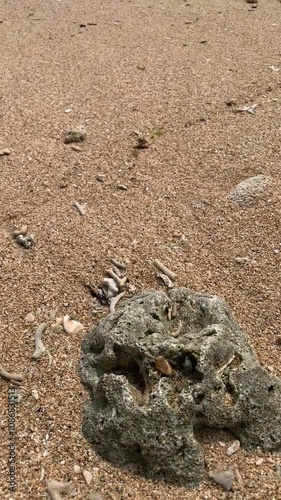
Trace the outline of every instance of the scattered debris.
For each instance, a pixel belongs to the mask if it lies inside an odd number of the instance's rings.
[[[157,275],[157,278],[161,280],[168,289],[174,288],[172,287],[174,286],[170,278],[164,274],[161,274],[161,273]]]
[[[85,216],[86,215],[86,211],[85,210],[82,206],[83,205],[79,204],[76,200],[73,204],[77,209],[79,212],[81,216]]]
[[[162,356],[158,356],[155,360],[155,365],[158,370],[163,374],[167,376],[171,376],[173,372],[172,368],[169,362]]]
[[[255,114],[255,110],[257,106],[257,104],[253,104],[252,106],[245,106],[241,108],[233,108],[235,112],[239,113],[240,112],[245,112],[253,115]]]
[[[91,481],[92,483],[93,476],[89,471],[85,470],[83,472],[83,476],[87,485],[90,485]]]
[[[69,482],[62,482],[54,480],[51,480],[47,485],[47,493],[48,493],[51,500],[60,500],[62,499],[61,495],[64,494],[71,494],[73,491],[73,487],[71,483]]]
[[[114,313],[115,312],[115,308],[117,304],[120,300],[125,294],[125,292],[121,292],[116,296],[111,298],[110,301],[110,313]]]
[[[46,323],[42,323],[36,330],[35,335],[35,350],[31,357],[34,359],[39,359],[46,350],[46,349],[42,342],[41,338],[43,333],[46,329],[47,328],[47,324]]]
[[[210,471],[208,476],[212,479],[224,489],[224,490],[229,491],[232,489],[233,483],[235,478],[234,473],[232,469],[227,469],[229,470],[221,471]]]
[[[7,156],[11,154],[11,150],[7,148],[3,148],[5,149],[0,150],[0,156]]]
[[[67,144],[81,142],[85,140],[86,136],[86,132],[84,128],[83,127],[79,127],[76,129],[74,129],[67,132],[65,136],[64,143]]]
[[[176,274],[174,273],[166,267],[157,259],[156,258],[153,262],[153,265],[157,268],[169,278],[173,281],[176,279]]]
[[[239,440],[235,440],[228,448],[226,452],[228,456],[230,456],[237,452],[240,448],[240,442]]]
[[[21,374],[12,373],[8,372],[0,365],[0,375],[1,377],[11,381],[21,382],[23,379],[23,375]]]
[[[71,334],[75,334],[79,332],[83,329],[83,325],[79,322],[75,320],[71,320],[70,316],[69,315],[65,315],[63,318],[63,327],[66,333]]]

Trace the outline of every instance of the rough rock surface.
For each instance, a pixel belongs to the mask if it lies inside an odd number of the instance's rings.
[[[162,292],[147,292],[139,294],[120,305],[115,313],[109,315],[87,334],[82,344],[81,377],[90,394],[90,399],[85,405],[83,433],[102,457],[117,465],[125,467],[150,477],[158,477],[170,482],[191,486],[198,484],[204,473],[204,458],[202,448],[196,437],[198,429],[203,426],[229,429],[241,441],[241,446],[247,449],[258,447],[264,450],[280,451],[281,447],[281,381],[260,366],[246,336],[235,322],[225,302],[218,297],[199,294],[183,288]],[[156,368],[155,360],[162,355],[172,367],[172,375],[166,376]],[[168,310],[173,303],[177,303],[177,314],[172,320]],[[182,333],[176,338],[172,336],[182,321]]]
[[[245,207],[253,205],[257,202],[258,198],[261,197],[264,192],[266,187],[272,183],[272,177],[260,174],[255,176],[248,178],[240,182],[231,192],[229,196],[231,201],[235,202],[241,206]]]

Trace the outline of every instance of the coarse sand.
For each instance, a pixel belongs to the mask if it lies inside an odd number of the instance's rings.
[[[52,479],[72,482],[78,500],[88,499],[91,492],[99,492],[104,500],[162,500],[281,499],[281,480],[277,473],[281,457],[267,453],[240,451],[229,457],[225,451],[235,438],[227,432],[205,429],[199,437],[205,450],[206,478],[196,491],[142,479],[107,463],[96,456],[81,434],[82,407],[87,395],[79,380],[78,368],[81,343],[86,331],[109,311],[98,306],[85,284],[89,282],[100,284],[113,256],[128,263],[129,282],[137,291],[162,288],[150,261],[157,258],[177,274],[177,285],[224,297],[255,349],[262,365],[281,377],[280,343],[276,342],[281,331],[280,298],[281,225],[280,221],[281,109],[281,3],[277,0],[259,0],[256,6],[241,0],[78,0],[3,0],[0,4],[0,150],[9,149],[0,157],[1,189],[0,242],[1,300],[0,363],[6,370],[23,373],[22,400],[16,407],[16,493],[9,492],[8,413],[8,383],[0,379],[0,499],[47,500],[46,483]],[[244,207],[233,202],[228,195],[243,179],[260,174],[272,177],[273,182],[252,205]],[[235,480],[232,492],[225,492],[208,478],[208,470],[234,468]],[[49,325],[65,314],[83,323],[85,330],[71,335]],[[44,321],[49,327],[41,336],[49,353],[33,361],[35,329]],[[29,250],[18,245],[13,236],[14,229],[26,224],[35,241]],[[66,132],[76,127],[85,127],[87,139],[73,146],[64,142]],[[150,147],[137,151],[135,131],[147,138]],[[94,476],[88,486],[82,473],[85,469]],[[254,113],[234,111],[255,104]],[[75,202],[86,212],[82,216]]]

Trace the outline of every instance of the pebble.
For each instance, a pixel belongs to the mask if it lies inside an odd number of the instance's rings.
[[[78,127],[77,129],[69,130],[65,136],[64,143],[67,144],[73,143],[80,142],[84,141],[86,137],[86,132],[84,128],[82,127]]]
[[[33,235],[29,235],[23,236],[22,234],[18,234],[20,235],[16,236],[16,241],[18,244],[26,249],[30,249],[33,244],[34,238],[33,240]]]
[[[104,500],[104,499],[101,494],[92,492],[91,494],[90,492],[89,499],[90,500]]]
[[[259,458],[256,462],[256,466],[257,464],[258,466],[262,464],[264,461],[264,459],[263,458]]]
[[[124,191],[128,190],[128,187],[127,186],[122,184],[118,184],[117,187],[118,190],[123,190]]]
[[[224,490],[229,491],[231,490],[235,477],[232,469],[227,470],[210,471],[208,476],[212,479],[224,489]]]
[[[271,183],[272,177],[261,174],[249,178],[242,181],[232,190],[229,196],[230,200],[238,204],[243,207],[246,207],[252,204],[255,199],[262,195],[266,187]]]
[[[235,440],[228,448],[226,453],[227,453],[228,456],[230,456],[237,452],[239,450],[240,446],[240,442],[239,440]]]
[[[141,64],[139,64],[138,66],[137,64],[137,69],[144,71],[145,70],[145,66]]]
[[[81,467],[80,466],[75,464],[73,468],[75,473],[78,474],[81,472]]]
[[[0,150],[0,156],[10,155],[11,154],[11,150],[7,148],[3,148],[5,149]]]
[[[167,376],[171,376],[172,374],[172,368],[169,362],[162,356],[158,356],[155,360],[155,365],[158,370],[163,374]]]
[[[82,148],[78,146],[73,144],[72,146],[71,144],[71,149],[77,152],[81,152],[82,150]]]
[[[35,317],[32,313],[28,313],[24,320],[27,323],[33,323],[35,321]]]
[[[39,399],[39,395],[37,390],[35,389],[34,388],[31,392],[32,396],[35,400],[38,400]]]
[[[91,473],[89,471],[85,470],[83,472],[83,476],[87,485],[91,485],[90,484],[92,481],[93,477]]]
[[[16,237],[20,235],[26,235],[27,233],[28,228],[27,225],[24,225],[19,228],[20,229],[15,229],[13,233],[14,236]]]
[[[74,334],[77,333],[83,329],[83,325],[79,322],[75,320],[71,320],[69,315],[65,315],[63,319],[63,327],[66,333],[70,334]]]
[[[105,175],[97,175],[96,178],[98,181],[103,183],[105,179]]]

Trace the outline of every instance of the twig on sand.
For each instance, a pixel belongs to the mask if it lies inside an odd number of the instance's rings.
[[[126,265],[120,262],[114,258],[109,259],[111,260],[112,264],[121,270],[126,270]]]
[[[110,313],[111,313],[115,312],[115,308],[117,304],[123,296],[124,296],[125,292],[121,292],[116,296],[111,298],[110,303]]]
[[[69,482],[62,482],[54,480],[53,480],[48,483],[47,487],[47,491],[51,500],[62,500],[62,498],[61,494],[71,494],[73,490],[73,485]]]
[[[170,270],[165,266],[157,259],[156,258],[153,262],[154,266],[157,268],[169,278],[173,281],[176,279],[176,274]]]
[[[81,216],[85,216],[86,215],[86,211],[85,210],[82,206],[83,205],[79,204],[76,200],[73,204],[77,209],[79,212]]]
[[[121,290],[123,288],[126,283],[128,278],[126,276],[122,278],[120,278],[115,274],[113,270],[108,270],[107,273],[111,278],[113,278],[116,283]]]
[[[34,359],[39,359],[45,351],[46,349],[42,342],[41,338],[43,333],[47,327],[47,325],[46,323],[42,323],[36,330],[35,335],[35,350],[31,357]]]
[[[253,104],[252,106],[245,106],[241,108],[234,108],[234,111],[238,113],[241,112],[245,112],[251,114],[255,114],[255,109],[257,106],[257,104]]]
[[[12,373],[8,372],[0,365],[0,375],[1,377],[11,381],[12,382],[21,382],[23,379],[23,375],[21,374]]]

